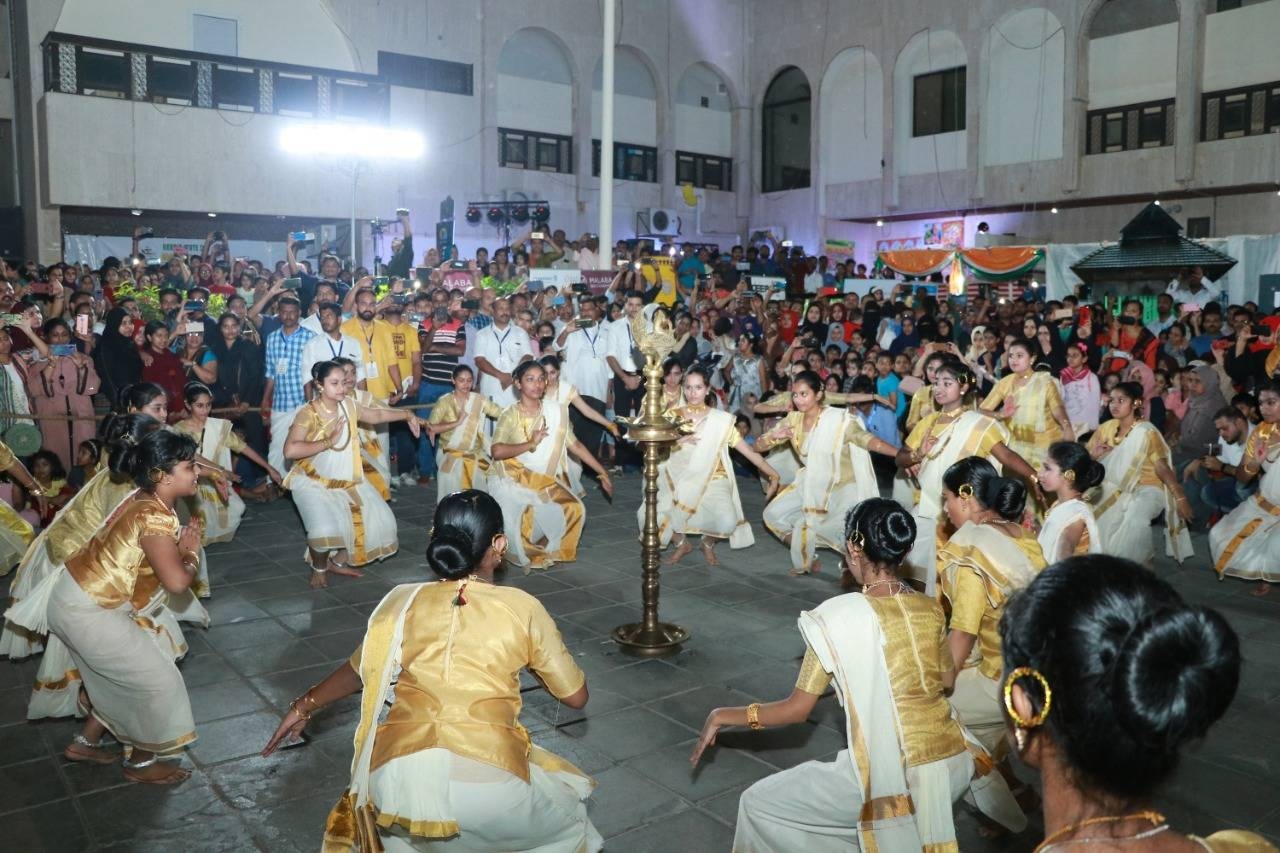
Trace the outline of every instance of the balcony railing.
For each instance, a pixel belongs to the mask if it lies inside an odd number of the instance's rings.
[[[385,122],[389,116],[390,85],[380,77],[359,73],[208,54],[54,33],[50,33],[44,43],[46,91],[106,97],[159,104],[322,119],[351,119],[369,122]]]

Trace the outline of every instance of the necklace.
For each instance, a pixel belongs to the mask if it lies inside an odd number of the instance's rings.
[[[1128,815],[1100,816],[1073,823],[1049,835],[1036,847],[1034,853],[1040,853],[1058,846],[1057,842],[1087,827],[1107,823],[1116,823],[1132,820],[1144,820],[1152,823],[1152,829],[1168,829],[1166,819],[1162,814],[1149,810]],[[1080,839],[1078,843],[1130,840],[1140,836],[1128,836],[1123,838],[1103,839]]]
[[[337,410],[330,412],[326,409],[321,401],[318,398],[315,402],[316,407],[320,413],[331,415],[327,420],[321,415],[317,415],[326,432],[329,426],[336,422],[339,418],[346,420],[345,410],[340,405]],[[345,438],[341,445],[333,445],[327,449],[336,452],[344,451],[350,444],[352,432],[348,423]]]
[[[911,587],[901,580],[896,578],[876,581],[862,586],[862,593],[865,595],[871,590],[882,586],[897,585],[897,589],[890,592],[889,595],[906,594],[915,592]]]
[[[1133,430],[1138,422],[1136,418],[1123,433],[1119,433],[1110,440],[1111,447],[1118,447],[1122,442]]]
[[[704,414],[711,408],[706,404],[694,404],[690,403],[686,405],[686,412],[692,416],[699,416]]]

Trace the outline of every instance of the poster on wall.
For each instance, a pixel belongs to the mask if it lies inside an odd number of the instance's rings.
[[[924,223],[923,245],[950,248],[960,248],[963,241],[963,219]]]
[[[822,254],[826,256],[831,266],[842,262],[846,262],[853,259],[855,247],[854,241],[828,238],[823,242]]]
[[[125,236],[65,235],[63,239],[63,257],[69,263],[85,263],[95,267],[100,266],[106,257],[127,258],[132,250],[131,238]],[[140,240],[139,248],[150,264],[168,262],[176,248],[182,247],[189,256],[199,254],[203,249],[204,241],[165,237],[150,237]],[[235,257],[244,257],[262,261],[268,268],[285,258],[284,242],[272,242],[249,240],[238,240],[231,235],[230,245]]]
[[[906,249],[920,248],[922,245],[920,238],[908,237],[910,238],[883,239],[876,242],[876,252],[896,251]]]

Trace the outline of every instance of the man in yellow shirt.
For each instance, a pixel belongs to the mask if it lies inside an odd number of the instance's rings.
[[[416,402],[422,377],[421,348],[416,326],[404,320],[405,306],[395,301],[394,294],[382,310],[383,321],[391,330],[393,365],[403,384],[396,392],[389,395],[389,403],[394,406],[405,400]],[[399,481],[400,486],[417,484],[417,476],[414,472],[417,455],[417,448],[415,440],[407,425],[399,422],[390,425],[390,438],[396,461],[396,475],[391,482]],[[428,437],[422,436],[421,441],[427,441]]]
[[[341,332],[356,341],[360,348],[359,359],[363,366],[363,385],[374,399],[374,405],[388,403],[393,394],[399,394],[403,388],[401,371],[395,357],[394,336],[390,324],[376,318],[377,300],[373,290],[366,286],[361,286],[355,296],[355,315],[340,326]],[[380,424],[377,428],[381,466],[384,472],[390,472],[390,443],[388,426]],[[399,483],[385,473],[389,481]]]

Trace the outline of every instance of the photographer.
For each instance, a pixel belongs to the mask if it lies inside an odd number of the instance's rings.
[[[402,228],[402,237],[392,239],[391,246],[393,254],[389,262],[385,265],[384,274],[388,276],[405,278],[409,277],[413,263],[413,238],[409,216],[409,210],[401,208],[396,211],[397,216]]]
[[[441,397],[453,391],[452,374],[466,350],[467,330],[465,323],[467,311],[462,308],[460,295],[450,300],[444,291],[432,291],[434,306],[430,315],[422,320],[419,331],[419,340],[421,347],[421,383],[418,389],[418,403],[433,404]],[[418,441],[418,469],[419,483],[425,485],[437,472],[435,453],[429,437],[424,435]],[[418,412],[420,417],[428,417],[429,411],[424,408]],[[447,297],[443,300],[435,303],[436,293]]]

